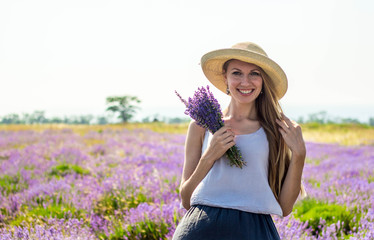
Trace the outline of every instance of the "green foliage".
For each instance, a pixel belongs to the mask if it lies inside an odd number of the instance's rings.
[[[9,224],[13,226],[20,226],[25,224],[29,224],[34,222],[37,220],[48,221],[46,220],[51,218],[66,219],[74,217],[78,219],[83,218],[85,214],[84,210],[79,209],[79,210],[72,206],[67,204],[60,203],[58,204],[54,203],[46,206],[46,207],[39,205],[31,209],[27,206],[22,206],[22,214],[15,217]]]
[[[39,206],[49,205],[51,203],[57,205],[62,204],[62,197],[56,193],[55,192],[52,196],[48,195],[46,195],[38,196],[34,197],[34,200],[37,204]]]
[[[113,168],[117,167],[118,165],[118,163],[111,163],[107,164],[108,167],[112,169]]]
[[[97,234],[98,238],[101,239],[119,240],[125,238],[131,240],[143,239],[146,240],[163,239],[167,239],[166,237],[170,230],[171,224],[166,222],[163,220],[157,220],[153,219],[153,220],[147,218],[142,221],[137,222],[131,225],[124,225],[122,222],[118,221],[114,224],[114,229],[113,233],[109,235],[109,236],[102,232]],[[174,213],[174,220],[173,225],[178,225],[180,218],[175,211]]]
[[[374,182],[374,175],[370,175],[368,178],[368,183],[370,183]]]
[[[30,170],[31,171],[35,169],[35,166],[33,165],[28,165],[24,166],[25,171],[26,170]]]
[[[105,194],[98,202],[93,204],[94,206],[94,212],[98,214],[107,216],[114,215],[116,210],[120,210],[123,211],[127,210],[131,208],[136,208],[140,203],[151,202],[154,200],[148,197],[144,193],[140,192],[136,193],[132,190],[132,191],[119,190],[115,190]]]
[[[304,122],[302,118],[300,119],[302,124],[303,123],[323,124],[341,124],[345,125],[350,124],[367,125],[365,126],[369,125],[374,126],[370,123],[372,123],[371,118],[369,120],[369,124],[365,124],[354,118],[332,118],[328,115],[326,111],[320,111],[320,112],[309,114],[309,118]]]
[[[302,124],[302,128],[305,129],[309,130],[326,131],[340,131],[349,132],[356,129],[373,129],[373,126],[367,125],[368,124],[354,123],[325,123],[325,124],[314,122],[310,122]]]
[[[91,115],[74,116],[62,118],[57,117],[47,118],[45,115],[45,111],[35,111],[31,114],[27,113],[23,113],[21,117],[19,114],[13,113],[7,115],[2,117],[0,117],[0,124],[55,124],[59,124],[63,123],[68,124],[90,124],[94,117]],[[97,122],[100,122],[99,123],[104,121],[106,124],[107,120],[103,117],[98,117]]]
[[[67,219],[72,218],[80,219],[85,217],[87,213],[82,209],[77,209],[70,203],[63,202],[61,194],[54,193],[53,195],[44,195],[35,197],[32,202],[37,204],[33,205],[25,205],[20,206],[20,210],[18,211],[17,215],[10,215],[5,211],[0,211],[5,217],[4,221],[6,225],[15,226],[29,226],[37,222],[40,223],[44,222],[45,223],[51,218]]]
[[[5,175],[1,176],[0,179],[0,192],[4,195],[9,195],[9,194],[18,192],[24,189],[28,188],[28,187],[27,183],[22,182],[20,174],[18,174],[13,176]]]
[[[372,118],[369,118],[369,124],[370,126],[374,126],[374,117],[370,117]]]
[[[313,159],[306,157],[305,162],[305,163],[310,164],[317,166],[320,164],[321,160],[319,159]]]
[[[336,225],[336,232],[338,237],[345,237],[341,235],[342,231],[346,236],[351,232],[357,231],[358,225],[359,220],[361,215],[357,209],[353,209],[349,210],[344,206],[339,205],[335,204],[330,204],[318,201],[312,198],[308,198],[301,201],[295,205],[294,212],[294,216],[304,222],[308,221],[308,227],[311,227],[313,230],[313,234],[317,235],[317,234],[321,232],[321,224],[331,225],[340,222],[340,225]],[[323,222],[320,222],[322,218]]]
[[[322,125],[322,124],[314,122],[310,122],[310,123],[303,124],[303,128],[304,127],[308,129],[315,130],[319,129]]]
[[[130,240],[142,239],[147,240],[162,239],[166,239],[165,236],[169,231],[168,228],[169,226],[164,222],[156,223],[152,221],[147,219],[147,220],[143,222],[139,222],[134,225],[128,226],[127,228],[126,237]],[[120,239],[118,238],[113,238],[116,239]]]
[[[130,209],[135,208],[141,203],[149,202],[149,203],[153,202],[153,199],[148,197],[145,193],[141,192],[143,188],[140,188],[139,191],[135,192],[134,189],[120,190],[114,190],[105,194],[99,201],[93,203],[94,208],[94,212],[99,215],[105,216],[105,218],[116,218],[116,211],[122,212]],[[123,236],[127,236],[129,240],[130,239],[165,239],[165,234],[167,234],[169,230],[168,229],[170,226],[163,222],[157,223],[147,220],[144,222],[140,222],[133,225],[124,227],[122,221],[117,221],[114,227],[114,232],[109,237],[104,233],[97,233],[100,240],[101,239],[107,239],[116,240],[123,239]]]
[[[107,97],[106,101],[109,106],[107,107],[106,111],[110,111],[114,113],[118,113],[119,114],[118,118],[122,120],[122,121],[126,123],[127,122],[132,118],[138,108],[138,107],[133,104],[137,104],[141,102],[136,96],[130,96],[126,95],[124,96],[115,96]]]
[[[321,112],[309,114],[309,117],[308,122],[323,124],[323,123],[327,123],[328,120],[327,113],[326,111],[319,111]]]
[[[170,184],[178,182],[177,181],[177,176],[172,176],[172,178],[170,179],[166,178],[162,180],[167,184]],[[177,193],[179,196],[180,192],[179,186],[178,184],[174,190],[176,194]],[[173,191],[172,188],[171,191]]]
[[[312,185],[317,188],[320,188],[321,183],[318,181],[312,178],[309,178],[307,181]]]
[[[51,176],[61,177],[65,176],[74,172],[77,174],[82,175],[86,175],[90,174],[90,171],[81,167],[80,166],[71,164],[63,163],[52,168],[49,174]]]

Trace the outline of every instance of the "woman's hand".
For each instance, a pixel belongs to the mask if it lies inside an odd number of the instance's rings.
[[[303,138],[301,128],[296,122],[289,119],[282,113],[281,115],[282,120],[275,120],[279,126],[279,130],[283,138],[288,146],[292,152],[291,163],[287,171],[287,174],[284,181],[279,198],[279,202],[283,212],[283,216],[287,216],[292,212],[293,206],[300,192],[301,188],[301,183],[302,173],[304,165],[305,160],[306,152],[305,144]]]
[[[279,130],[283,138],[295,157],[297,157],[304,160],[306,155],[306,151],[305,144],[302,134],[301,127],[296,122],[291,120],[288,118],[282,113],[281,112],[282,118],[282,120],[276,120],[279,126]]]
[[[202,156],[201,153],[203,140],[206,129],[199,126],[193,121],[191,121],[188,130],[185,149],[185,159],[180,188],[180,192],[183,206],[188,210],[190,207],[190,199],[193,192],[201,181],[202,181],[213,165],[215,161],[219,159],[230,147],[234,145],[234,135],[230,128],[226,126],[221,128],[215,133],[209,145]]]
[[[209,145],[204,153],[204,158],[213,160],[213,162],[214,162],[220,158],[225,154],[228,149],[235,145],[234,139],[235,135],[231,129],[231,128],[227,126],[222,126],[218,131],[214,133]]]

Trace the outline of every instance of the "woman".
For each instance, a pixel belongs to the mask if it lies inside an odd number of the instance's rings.
[[[270,214],[285,216],[289,215],[300,192],[303,192],[301,181],[306,152],[305,146],[300,126],[283,115],[278,100],[283,97],[287,89],[287,78],[283,71],[258,45],[248,42],[235,44],[232,48],[213,51],[204,55],[201,60],[201,64],[204,74],[213,85],[230,96],[231,100],[229,106],[223,112],[225,125],[213,135],[192,121],[189,126],[185,148],[185,159],[180,190],[183,205],[188,211],[182,219],[174,234],[172,239],[280,239]],[[230,166],[228,160],[224,155],[227,150],[236,144],[240,150],[246,164],[242,169]]]

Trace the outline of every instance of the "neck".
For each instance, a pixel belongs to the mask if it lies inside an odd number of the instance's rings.
[[[257,120],[257,112],[254,101],[250,103],[244,104],[238,103],[232,100],[231,101],[229,105],[223,112],[224,117],[238,121],[245,120],[243,119]]]

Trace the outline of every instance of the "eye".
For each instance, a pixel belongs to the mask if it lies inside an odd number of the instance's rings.
[[[232,74],[236,76],[240,76],[242,73],[238,71],[234,71]]]
[[[256,71],[254,71],[249,74],[252,76],[260,76],[260,73]]]

